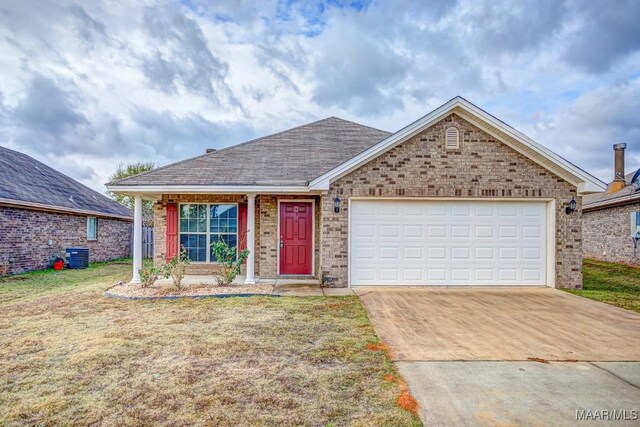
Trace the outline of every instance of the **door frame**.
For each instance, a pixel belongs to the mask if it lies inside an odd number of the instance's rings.
[[[277,228],[276,241],[277,255],[276,259],[277,267],[277,276],[281,276],[285,277],[290,276],[304,276],[315,277],[315,256],[316,258],[315,249],[316,217],[315,204],[315,199],[280,199],[279,197],[277,207]],[[305,275],[281,275],[280,270],[280,237],[281,203],[310,203],[312,208],[312,248],[311,252],[312,264],[311,274]]]
[[[546,253],[546,269],[545,276],[546,282],[545,287],[556,288],[556,268],[555,264],[556,252],[556,198],[495,197],[393,197],[357,196],[348,198],[347,257],[347,276],[348,288],[352,288],[351,277],[351,262],[352,256],[351,252],[352,206],[352,201],[414,201],[433,202],[440,201],[493,202],[544,202],[546,206],[546,243],[545,247]]]

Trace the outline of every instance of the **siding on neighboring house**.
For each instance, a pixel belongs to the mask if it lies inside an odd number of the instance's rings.
[[[634,255],[634,245],[631,236],[631,213],[640,211],[640,202],[630,204],[583,212],[583,253],[585,257],[606,261],[639,264],[640,262]],[[637,251],[640,257],[640,246]]]
[[[582,239],[580,198],[576,197],[578,203],[576,212],[568,216],[564,211],[572,197],[576,196],[576,188],[457,115],[451,114],[418,135],[394,148],[331,184],[327,197],[322,197],[322,236],[321,257],[322,273],[328,286],[343,287],[348,285],[348,197],[442,197],[465,198],[555,198],[556,204],[556,287],[580,288],[582,284]],[[453,124],[460,130],[460,148],[453,151],[445,151],[445,129]],[[343,201],[340,213],[334,213],[333,198],[337,193]]]
[[[132,221],[98,217],[97,241],[87,241],[87,216],[0,206],[0,274],[14,274],[48,267],[50,257],[68,247],[84,247],[89,248],[91,262],[102,261],[129,256],[129,251],[132,228]],[[53,242],[52,246],[47,245],[49,240]]]

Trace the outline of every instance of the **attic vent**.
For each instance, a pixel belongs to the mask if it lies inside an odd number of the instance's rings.
[[[446,129],[446,148],[447,150],[458,149],[459,147],[459,132],[457,128],[455,127],[450,127]]]

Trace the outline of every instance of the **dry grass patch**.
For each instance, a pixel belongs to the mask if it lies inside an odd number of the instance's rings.
[[[102,292],[117,280],[126,279],[130,265],[105,264],[83,271],[32,274],[0,280],[0,425],[7,425],[349,425],[421,425],[416,416],[398,406],[401,391],[398,373],[383,351],[367,350],[368,344],[378,345],[377,337],[357,297],[323,298],[286,298],[260,297],[169,301],[121,301],[103,297]]]
[[[252,295],[269,295],[273,293],[274,289],[274,285],[242,285],[236,284],[223,286],[219,285],[195,283],[193,284],[183,284],[179,290],[172,284],[158,282],[153,285],[145,287],[141,284],[135,284],[125,283],[114,286],[107,290],[109,296],[123,297],[128,298],[149,298],[172,297],[197,297],[215,295],[251,294]]]

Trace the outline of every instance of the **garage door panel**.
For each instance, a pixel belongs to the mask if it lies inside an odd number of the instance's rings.
[[[351,213],[350,274],[352,286],[405,285],[544,285],[546,280],[546,206],[544,202],[406,201],[353,201]]]

